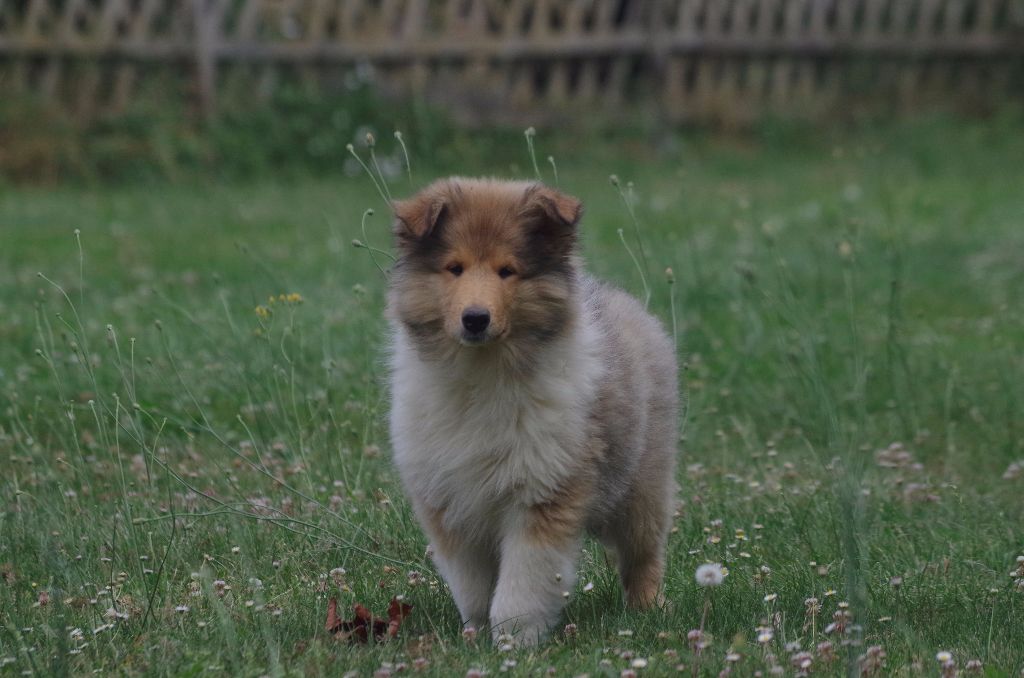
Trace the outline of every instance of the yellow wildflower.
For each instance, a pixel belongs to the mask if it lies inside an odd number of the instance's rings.
[[[292,305],[303,303],[304,299],[301,294],[292,292],[294,293],[281,293],[276,296],[272,295],[268,298],[268,304],[273,305],[277,303],[284,303]]]

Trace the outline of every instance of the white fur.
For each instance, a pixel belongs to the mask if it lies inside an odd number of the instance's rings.
[[[494,634],[514,631],[517,642],[532,643],[543,637],[562,611],[565,591],[573,589],[579,542],[558,550],[528,544],[524,533],[526,507],[545,501],[557,488],[565,485],[587,435],[588,417],[605,369],[599,351],[601,339],[595,320],[587,313],[580,313],[573,330],[544,345],[531,374],[523,375],[500,358],[501,344],[460,350],[454,361],[423,361],[399,322],[393,327],[391,433],[396,466],[422,523],[429,512],[443,511],[445,532],[455,537],[458,545],[445,556],[435,555],[437,566],[450,587],[465,624],[478,627],[489,623]]]

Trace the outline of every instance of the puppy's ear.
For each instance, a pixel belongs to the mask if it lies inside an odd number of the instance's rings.
[[[526,221],[532,251],[538,256],[545,254],[550,257],[550,266],[557,262],[563,262],[572,253],[576,243],[577,225],[582,215],[582,205],[578,199],[538,183],[528,188],[525,195],[522,215]]]
[[[409,199],[392,203],[393,212],[396,218],[395,233],[400,242],[410,243],[422,240],[439,229],[447,215],[449,207],[446,186],[439,183],[435,183]]]
[[[542,184],[535,184],[526,192],[527,210],[542,212],[553,225],[562,229],[574,230],[582,215],[583,210],[581,202],[574,197],[560,192]]]

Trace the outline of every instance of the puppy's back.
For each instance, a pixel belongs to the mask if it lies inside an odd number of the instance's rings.
[[[604,449],[601,490],[606,508],[612,510],[633,492],[644,486],[650,489],[664,486],[666,492],[673,493],[678,421],[678,377],[675,346],[660,322],[643,308],[637,299],[621,290],[587,277],[583,286],[585,305],[591,313],[602,337],[602,357],[606,368],[592,416]]]

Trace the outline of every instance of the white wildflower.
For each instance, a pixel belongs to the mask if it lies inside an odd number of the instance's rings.
[[[697,584],[703,587],[712,587],[719,586],[724,580],[722,565],[717,563],[708,563],[698,567],[695,574]]]

